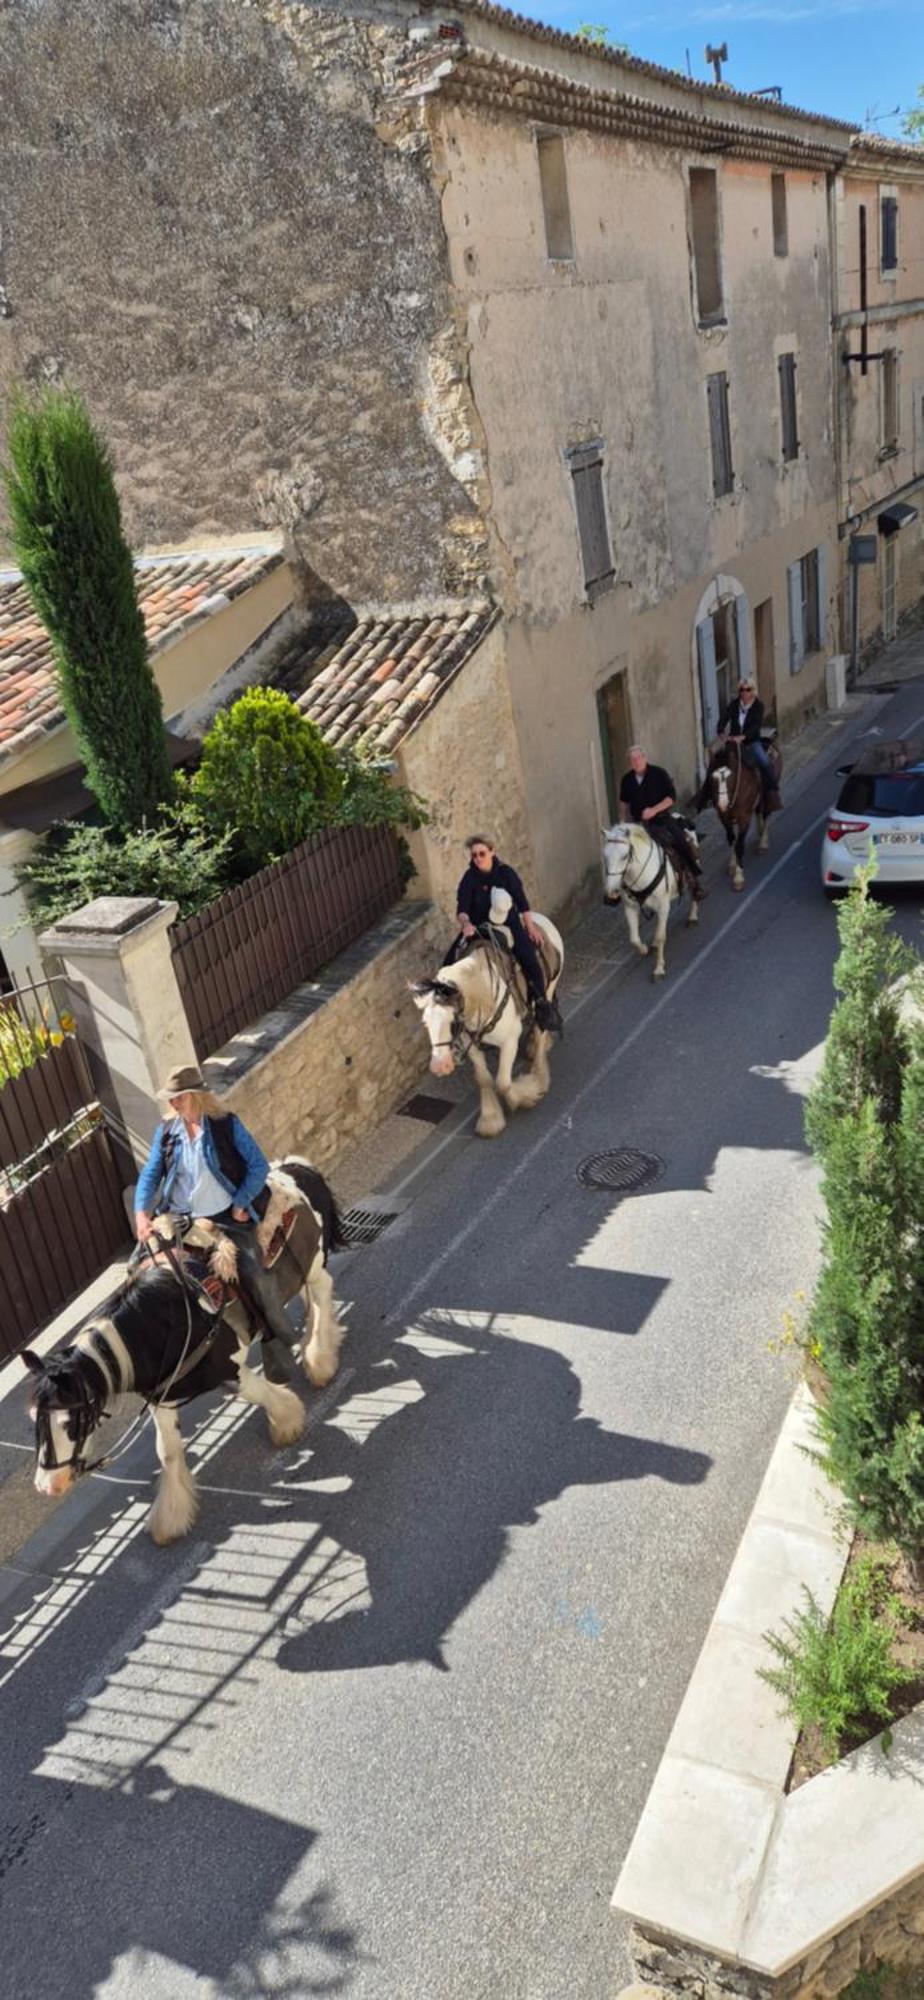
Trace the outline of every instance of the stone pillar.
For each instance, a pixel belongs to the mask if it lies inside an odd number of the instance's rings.
[[[16,868],[32,854],[38,837],[25,828],[0,829],[0,951],[14,984],[24,984],[43,978],[43,970],[39,948],[25,895],[17,880]]]
[[[177,905],[143,897],[102,897],[65,917],[39,940],[44,953],[54,954],[63,964],[69,983],[69,1001],[112,1137],[128,1180],[133,1179],[147,1155],[160,1111],[156,1096],[165,1075],[175,1066],[196,1064],[197,1059],[173,967],[167,931],[177,915]]]

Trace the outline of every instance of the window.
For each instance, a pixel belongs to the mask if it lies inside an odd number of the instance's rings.
[[[734,480],[732,458],[728,400],[728,379],[725,372],[710,374],[706,379],[711,444],[713,489],[715,498],[733,492]]]
[[[784,462],[797,459],[799,450],[796,386],[796,355],[790,352],[780,355],[778,362],[780,393],[782,445],[782,455]]]
[[[700,324],[709,324],[722,319],[724,312],[719,247],[719,223],[717,174],[715,169],[690,169],[689,181],[697,316]]]
[[[881,371],[881,451],[888,453],[898,450],[899,434],[898,373],[898,355],[896,349],[885,349],[882,354]]]
[[[537,149],[548,258],[553,261],[572,261],[574,253],[572,229],[563,138],[556,134],[542,134],[537,137]]]
[[[827,602],[826,593],[826,549],[816,548],[790,566],[788,572],[790,623],[790,668],[793,673],[800,671],[807,655],[821,650],[825,643]]]
[[[880,198],[880,267],[883,274],[897,271],[898,263],[898,205],[897,196],[893,194],[883,194]]]
[[[771,180],[772,225],[774,254],[778,257],[786,257],[788,253],[788,227],[786,177],[784,173],[772,173]]]
[[[571,474],[582,560],[586,597],[591,601],[610,586],[615,575],[606,510],[603,483],[603,444],[596,441],[585,445],[571,447],[566,454]]]

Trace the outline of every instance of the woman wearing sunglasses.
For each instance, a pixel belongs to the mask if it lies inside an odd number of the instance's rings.
[[[482,834],[474,834],[465,842],[470,859],[459,885],[457,897],[457,916],[462,937],[470,940],[487,921],[493,892],[497,889],[508,891],[513,904],[504,922],[511,933],[514,954],[524,973],[533,1002],[537,1027],[545,1030],[560,1026],[560,1017],[557,1007],[548,1000],[542,964],[536,946],[542,939],[542,933],[532,917],[522,881],[514,868],[498,858],[493,842]]]

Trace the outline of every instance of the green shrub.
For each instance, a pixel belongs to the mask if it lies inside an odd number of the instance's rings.
[[[780,1664],[760,1670],[762,1678],[781,1696],[785,1710],[799,1730],[817,1726],[827,1756],[837,1758],[842,1741],[869,1717],[888,1723],[892,1693],[907,1679],[892,1650],[905,1616],[899,1598],[889,1590],[884,1565],[866,1556],[845,1577],[830,1620],[826,1618],[810,1591],[805,1590],[806,1606],[784,1623],[784,1635],[768,1633],[764,1637]]]
[[[226,711],[219,713],[204,740],[200,766],[191,782],[192,797],[205,822],[217,833],[230,833],[245,871],[252,872],[280,857],[333,818],[343,790],[337,759],[317,728],[285,694],[261,687],[249,690]]]
[[[123,828],[138,827],[172,797],[173,784],[163,725],[160,693],[148,660],[144,623],[137,601],[132,557],[124,536],[110,455],[78,394],[49,389],[32,402],[20,393],[12,399],[9,433],[9,463],[4,472],[14,550],[32,606],[50,635],[61,700],[86,768],[87,783],[109,824]]]
[[[410,789],[391,783],[388,765],[352,752],[338,754],[337,760],[341,778],[342,790],[333,818],[335,824],[388,825],[416,830],[429,822],[426,803]]]
[[[916,953],[890,933],[891,909],[875,902],[870,892],[875,869],[872,865],[862,870],[837,912],[841,950],[834,969],[834,985],[841,997],[831,1018],[821,1072],[808,1101],[805,1127],[811,1147],[823,1161],[843,1116],[858,1112],[866,1100],[872,1100],[878,1118],[888,1126],[899,1114],[902,1070],[907,1051],[907,1037],[901,1021],[897,982],[917,966]]]
[[[52,828],[42,845],[19,871],[37,928],[51,925],[69,912],[103,895],[148,895],[178,902],[180,916],[187,916],[222,893],[228,883],[229,837],[214,837],[181,808],[166,811],[154,826],[119,836],[108,828],[80,823],[60,823]]]

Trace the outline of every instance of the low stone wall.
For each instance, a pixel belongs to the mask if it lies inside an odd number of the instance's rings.
[[[813,1456],[817,1438],[812,1397],[803,1383],[793,1399],[620,1875],[613,1903],[631,1921],[630,1948],[637,1981],[620,2000],[831,2000],[845,1992],[858,1972],[884,1962],[921,1970],[920,1991],[924,1989],[924,1704],[894,1725],[888,1755],[877,1737],[789,1794],[785,1788],[797,1731],[760,1675],[769,1658],[765,1636],[791,1617],[807,1587],[826,1614],[834,1603],[848,1549],[839,1500]]]
[[[274,1158],[289,1152],[304,1154],[325,1171],[335,1168],[338,1157],[400,1103],[425,1073],[428,1059],[427,1041],[406,982],[436,969],[453,929],[443,914],[428,903],[404,902],[331,964],[319,979],[307,982],[253,1027],[235,1037],[203,1066],[209,1084],[259,1137],[262,1147]]]
[[[623,2000],[698,2000],[834,2000],[850,1986],[858,1972],[885,1962],[904,1969],[920,1968],[922,1995],[924,1991],[924,1874],[900,1892],[868,1912],[836,1936],[815,1948],[803,1961],[775,1980],[722,1962],[673,1940],[661,1942],[636,1930],[632,1938],[632,1958],[644,1983],[626,1989],[618,2000]]]

